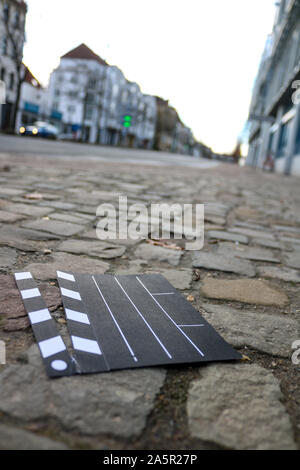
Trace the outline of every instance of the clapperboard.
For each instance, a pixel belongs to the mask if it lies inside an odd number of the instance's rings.
[[[164,277],[158,274],[142,275],[97,275],[70,273],[58,271],[57,276],[69,332],[72,343],[72,350],[68,350],[30,272],[15,273],[15,279],[28,315],[49,377],[102,372],[125,369],[153,366],[236,360],[242,358]]]

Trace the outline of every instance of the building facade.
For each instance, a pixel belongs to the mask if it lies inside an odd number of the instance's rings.
[[[168,101],[163,99],[160,97],[156,97],[157,109],[157,121],[155,137],[155,149],[167,152],[186,154],[191,155],[198,155],[197,147],[191,129],[186,126],[182,123],[176,110],[176,109],[170,106]]]
[[[50,122],[58,127],[60,131],[73,139],[96,144],[152,148],[156,121],[156,103],[154,98],[143,94],[137,84],[127,81],[119,67],[109,65],[84,44],[81,45],[61,57],[60,64],[51,74],[48,91],[48,114]]]
[[[16,123],[17,110],[20,94],[24,70],[22,66],[23,49],[25,38],[25,21],[27,9],[26,3],[21,0],[0,0],[0,80],[5,83],[6,96],[5,97],[5,104],[0,105],[0,130],[5,131],[13,131]]]
[[[21,90],[16,123],[16,132],[18,132],[21,126],[24,126],[32,124],[36,121],[42,121],[47,120],[48,115],[47,110],[47,101],[48,97],[46,89],[42,87],[38,80],[34,77],[28,68],[24,65],[24,79],[21,86]]]
[[[249,151],[246,164],[255,167],[273,169],[280,173],[300,175],[300,0],[281,0],[277,5],[277,10],[272,34],[268,37],[253,91],[249,117],[250,124]]]

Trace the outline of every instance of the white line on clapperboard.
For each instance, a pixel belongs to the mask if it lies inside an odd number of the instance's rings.
[[[172,359],[172,357],[168,350],[166,348],[153,330],[140,311],[129,296],[120,283],[116,277],[114,278],[126,296],[137,312],[143,320],[160,345],[170,359]]]
[[[204,354],[193,342],[181,329],[160,304],[151,293],[139,278],[136,275],[136,278],[138,281],[143,287],[163,312],[170,320],[175,326],[185,337],[192,345],[198,352],[203,358],[204,356]]]
[[[98,285],[93,275],[92,278],[100,295],[108,310],[111,316],[121,335],[127,347],[135,362],[139,361],[138,360],[135,355],[126,338],[124,334],[114,316]]]

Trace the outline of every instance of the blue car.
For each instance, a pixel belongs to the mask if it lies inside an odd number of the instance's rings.
[[[46,122],[38,121],[34,123],[34,124],[26,126],[21,126],[19,130],[19,134],[23,136],[42,137],[42,138],[57,139],[59,133],[55,126],[52,125]]]

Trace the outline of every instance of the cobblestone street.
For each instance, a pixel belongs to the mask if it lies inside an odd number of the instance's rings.
[[[0,366],[0,449],[24,449],[300,449],[300,366],[292,363],[293,345],[300,337],[300,195],[298,178],[275,175],[227,164],[209,168],[159,165],[148,158],[147,165],[119,161],[72,159],[53,159],[36,155],[12,155],[1,153],[0,162],[0,339],[6,343],[7,364]],[[67,339],[67,329],[56,279],[56,269],[62,269],[76,272],[132,274],[160,272],[182,293],[219,333],[243,355],[242,362],[166,368],[154,368],[70,377],[53,380],[47,378],[21,299],[11,274],[20,270],[30,271],[37,281],[62,335]],[[155,245],[148,240],[103,242],[96,238],[96,207],[103,203],[118,203],[119,194],[128,196],[128,203],[205,203],[205,246],[201,252],[185,251],[181,240],[173,240],[169,247]]]

